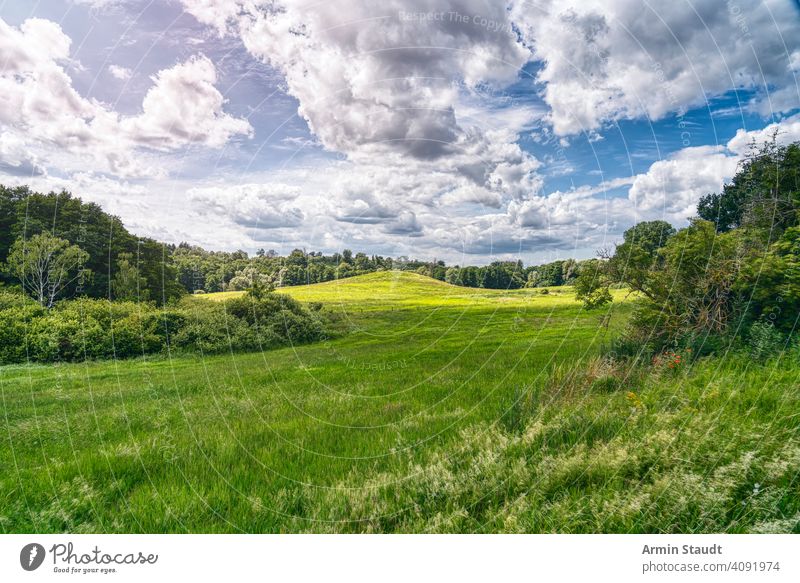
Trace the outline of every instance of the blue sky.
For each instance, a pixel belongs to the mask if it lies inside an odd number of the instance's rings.
[[[567,256],[586,257],[619,239],[621,232],[639,220],[658,218],[685,225],[700,195],[719,189],[735,170],[751,140],[763,140],[777,128],[781,141],[800,140],[800,8],[790,0],[745,3],[692,0],[661,6],[642,1],[568,2],[386,0],[278,1],[270,8],[252,0],[46,0],[0,3],[3,98],[0,102],[0,180],[44,190],[66,188],[120,216],[134,232],[172,242],[187,241],[214,249],[302,248],[331,252],[343,248],[477,264],[500,258],[539,262]]]

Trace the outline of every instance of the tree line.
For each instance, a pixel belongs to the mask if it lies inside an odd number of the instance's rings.
[[[163,305],[185,294],[221,292],[311,284],[384,270],[412,271],[459,286],[499,289],[569,285],[575,281],[584,263],[570,259],[525,268],[521,261],[497,261],[485,266],[449,266],[442,260],[424,261],[403,257],[393,258],[345,250],[330,254],[296,249],[284,257],[274,251],[261,249],[253,257],[241,250],[231,252],[211,251],[184,243],[178,245],[166,244],[130,233],[119,218],[103,211],[97,204],[84,202],[67,191],[43,193],[35,192],[24,186],[11,188],[0,185],[0,280],[7,285],[19,285],[42,306],[50,309],[59,299],[79,297],[148,301]]]

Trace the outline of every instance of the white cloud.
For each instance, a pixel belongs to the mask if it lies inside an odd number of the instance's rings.
[[[246,228],[271,229],[286,227],[295,227],[301,224],[306,216],[294,203],[301,190],[296,186],[274,183],[268,184],[249,184],[192,188],[186,193],[193,210],[204,216],[215,218],[226,216],[234,223]]]
[[[469,239],[477,249],[510,248],[529,239],[588,243],[643,218],[658,216],[679,223],[693,213],[699,196],[719,188],[735,170],[739,155],[736,139],[727,147],[688,148],[653,164],[647,172],[598,187],[543,194],[542,163],[519,147],[517,138],[539,118],[549,122],[556,137],[587,131],[595,141],[605,123],[630,118],[658,119],[735,88],[757,89],[766,83],[778,85],[769,105],[784,109],[777,101],[792,102],[788,78],[796,61],[799,26],[788,16],[790,8],[768,1],[763,6],[721,7],[710,0],[699,0],[692,11],[625,0],[533,4],[459,0],[436,3],[435,14],[427,2],[412,0],[378,3],[356,0],[329,4],[297,0],[281,0],[266,8],[248,0],[184,0],[185,9],[222,35],[238,33],[249,51],[283,73],[289,93],[299,101],[298,111],[324,148],[346,154],[350,164],[326,170],[324,218],[347,224],[366,238],[370,229],[396,234],[424,232],[443,245],[463,245]],[[543,63],[538,75],[549,111],[517,104],[503,109],[496,98],[518,77],[520,67],[534,58]],[[597,195],[621,186],[630,186],[627,198]],[[435,215],[446,215],[453,232],[440,232]],[[490,215],[476,215],[475,206],[497,209]],[[498,240],[498,224],[508,230]]]
[[[629,191],[629,199],[635,205],[638,212],[645,216],[664,218],[678,224],[696,213],[696,205],[702,195],[721,191],[723,183],[733,177],[740,162],[749,153],[751,144],[758,148],[776,136],[779,143],[784,144],[800,140],[800,113],[759,130],[748,131],[741,129],[723,146],[688,147],[678,151],[666,159],[654,162],[647,172],[636,176]]]
[[[283,73],[289,93],[299,101],[298,111],[324,149],[343,153],[358,166],[349,169],[366,177],[381,174],[382,180],[369,180],[368,188],[389,184],[405,188],[380,197],[437,198],[452,202],[480,202],[496,207],[537,192],[542,186],[538,161],[516,144],[520,131],[542,114],[537,108],[500,106],[491,99],[518,78],[520,68],[530,59],[530,52],[517,41],[504,5],[486,0],[448,0],[435,6],[437,17],[430,16],[430,4],[421,0],[380,2],[353,0],[333,4],[288,0],[266,7],[242,0],[206,0],[200,3],[184,0],[185,9],[222,34],[238,33],[249,52]],[[378,203],[374,198],[338,194],[345,199],[343,208],[333,214],[342,220],[382,222],[396,218],[400,201]],[[414,173],[435,174],[437,187],[420,186],[421,178],[408,179]],[[390,167],[407,178],[391,179],[381,169]],[[339,188],[358,190],[354,179]]]
[[[756,133],[742,131],[724,146],[686,148],[652,164],[644,173],[599,184],[545,193],[542,177],[574,174],[584,160],[572,158],[566,136],[585,130],[594,142],[608,124],[621,119],[649,117],[654,120],[735,88],[754,90],[757,98],[744,106],[768,115],[800,103],[793,75],[800,62],[796,18],[774,0],[740,7],[742,19],[731,13],[733,3],[692,2],[696,11],[628,0],[545,2],[474,0],[385,0],[343,0],[328,4],[309,0],[182,0],[186,11],[211,28],[211,35],[201,35],[208,50],[237,44],[229,36],[238,35],[247,51],[283,76],[282,90],[293,98],[312,135],[294,126],[287,137],[277,133],[269,155],[285,155],[276,148],[305,149],[292,169],[232,176],[229,187],[217,179],[129,182],[108,177],[159,177],[191,147],[220,148],[254,133],[249,121],[231,113],[212,61],[200,53],[179,63],[169,62],[155,75],[138,112],[122,116],[105,103],[80,96],[69,75],[80,69],[71,58],[69,38],[56,23],[34,18],[17,27],[0,24],[0,172],[35,184],[72,186],[76,194],[102,202],[144,233],[174,241],[184,238],[214,248],[254,247],[281,241],[288,246],[338,245],[456,259],[461,253],[512,256],[540,249],[591,252],[640,219],[663,218],[679,224],[694,212],[697,199],[729,179],[751,139],[768,137],[773,126]],[[560,148],[563,155],[538,159],[520,148],[520,135],[532,131],[539,148]],[[534,59],[540,62],[526,70],[538,76],[541,101],[528,89],[522,102],[512,97],[531,82],[519,69]],[[133,61],[110,65],[106,78],[129,79]],[[796,116],[778,124],[786,137],[800,138],[800,122]],[[262,86],[275,90],[271,69]],[[115,1],[75,0],[100,7]],[[334,163],[326,151],[344,154]],[[769,97],[758,88],[769,85]]]
[[[788,93],[761,108],[765,113],[796,108],[800,98],[792,70],[800,40],[800,22],[796,5],[782,0],[721,3],[717,0],[696,0],[691,3],[643,3],[637,0],[548,0],[532,4],[526,1],[514,2],[511,16],[544,66],[538,77],[544,85],[544,99],[551,109],[549,119],[558,136],[598,129],[608,122],[646,117],[657,120],[669,113],[704,104],[706,100],[736,88],[759,90],[768,86]]]
[[[683,149],[667,159],[658,161],[652,164],[647,172],[636,177],[629,191],[629,198],[640,213],[651,214],[655,212],[661,217],[670,219],[674,222],[682,220],[696,214],[696,206],[700,197],[708,193],[720,191],[724,180],[731,177],[734,173],[739,160],[737,156],[727,154],[723,147],[704,146]]]
[[[126,80],[130,79],[132,75],[132,71],[128,68],[117,65],[111,64],[108,68],[110,74],[115,78],[119,80]]]
[[[727,144],[728,150],[740,156],[746,154],[753,143],[758,147],[764,143],[771,140],[774,136],[779,144],[786,144],[800,140],[800,114],[796,114],[779,122],[772,123],[762,129],[747,131],[743,129],[737,130],[736,134]]]
[[[459,84],[472,89],[486,82],[500,87],[516,79],[520,67],[529,59],[529,53],[515,40],[503,4],[477,0],[451,0],[436,5],[435,10],[446,15],[441,19],[421,19],[404,16],[431,11],[430,4],[422,1],[376,3],[366,0],[351,0],[340,4],[287,0],[273,10],[245,10],[239,21],[240,32],[248,51],[279,69],[285,76],[290,93],[300,101],[300,113],[327,149],[348,153],[399,151],[417,158],[430,159],[452,152],[452,144],[468,136],[458,122]],[[472,16],[478,14],[505,27],[498,31],[482,26],[456,22],[445,16],[450,13]]]
[[[235,135],[252,136],[253,130],[247,120],[231,116],[223,111],[224,98],[214,85],[217,81],[216,70],[212,62],[206,56],[196,56],[169,69],[160,71],[153,79],[155,85],[147,92],[142,104],[143,114],[122,120],[121,127],[136,143],[158,149],[172,149],[191,144],[199,144],[215,148],[223,146]]]
[[[153,86],[144,99],[142,114],[124,118],[103,103],[79,95],[64,67],[69,61],[71,40],[55,22],[34,18],[23,22],[19,28],[12,27],[0,19],[0,120],[0,132],[6,146],[0,154],[4,165],[16,165],[7,144],[22,144],[31,159],[35,157],[41,166],[52,162],[63,172],[99,170],[123,177],[159,176],[164,172],[154,156],[135,151],[140,146],[161,150],[193,145],[220,147],[235,135],[251,135],[252,129],[247,121],[230,116],[223,111],[224,98],[214,86],[216,75],[213,64],[205,57],[199,56],[157,73]]]
[[[414,212],[410,211],[402,211],[394,221],[384,227],[384,232],[390,234],[412,236],[421,236],[423,228]]]
[[[234,19],[240,11],[242,4],[250,4],[244,0],[183,0],[184,10],[192,15],[200,22],[215,28],[221,37],[229,33]]]
[[[46,170],[42,165],[37,155],[29,150],[26,146],[25,141],[15,134],[8,132],[2,132],[0,135],[0,172],[16,176],[26,176],[30,177],[44,175],[46,174]]]

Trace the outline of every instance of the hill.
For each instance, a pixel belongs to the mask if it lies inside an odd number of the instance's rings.
[[[572,288],[565,286],[547,288],[502,290],[464,287],[453,285],[427,276],[405,271],[383,271],[315,284],[277,288],[278,293],[286,293],[301,301],[343,305],[357,304],[359,308],[379,309],[384,306],[390,307],[436,305],[464,305],[484,301],[528,301],[536,297],[543,303],[551,303],[557,297],[559,302],[575,303]],[[242,290],[198,295],[203,299],[222,301],[243,295]]]
[[[0,446],[0,465],[11,470],[0,475],[0,522],[5,532],[520,532],[725,532],[797,530],[800,516],[797,371],[786,359],[760,363],[742,360],[659,361],[647,367],[630,367],[597,355],[628,318],[630,303],[613,304],[613,311],[586,312],[567,294],[543,295],[536,290],[493,291],[458,288],[415,275],[386,272],[336,282],[282,289],[302,301],[325,301],[325,309],[338,314],[343,335],[316,343],[256,353],[206,356],[199,350],[179,357],[0,368],[7,437]]]

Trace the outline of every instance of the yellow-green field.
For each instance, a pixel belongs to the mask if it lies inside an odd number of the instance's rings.
[[[758,365],[728,361],[701,362],[690,369],[634,371],[596,356],[624,324],[632,306],[619,291],[613,308],[587,314],[568,289],[495,291],[454,287],[416,274],[388,272],[280,291],[305,302],[322,302],[332,319],[330,338],[319,343],[258,353],[206,357],[198,353],[128,361],[0,367],[5,434],[0,450],[0,529],[7,532],[352,532],[458,531],[462,532],[733,531],[798,529],[798,367],[781,362]],[[209,294],[194,301],[223,300],[231,294]]]

